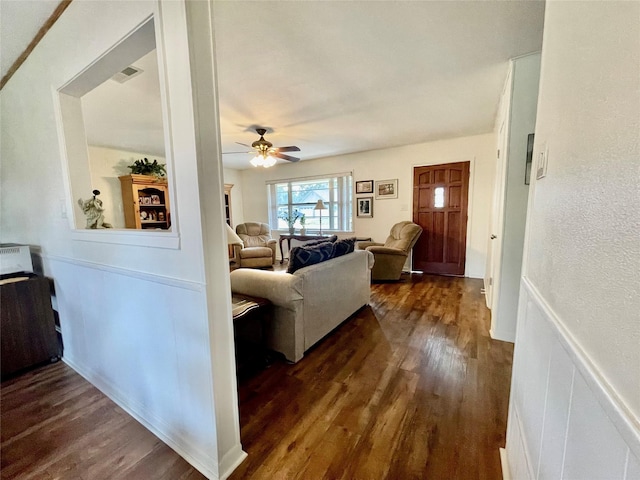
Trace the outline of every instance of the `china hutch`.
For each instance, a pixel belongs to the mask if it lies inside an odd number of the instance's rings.
[[[169,230],[171,225],[168,184],[166,179],[147,175],[132,174],[119,177],[121,184],[125,224],[126,228],[139,229],[156,229]]]

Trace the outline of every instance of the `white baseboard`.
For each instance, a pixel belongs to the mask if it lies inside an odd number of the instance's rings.
[[[515,342],[515,332],[507,332],[499,331],[492,326],[489,331],[491,338],[495,340],[503,341],[513,343]]]
[[[239,465],[247,458],[248,454],[242,450],[241,445],[238,444],[229,451],[223,458],[220,462],[220,466],[219,470],[223,473],[220,474],[220,480],[224,480],[228,478]]]
[[[502,471],[502,476],[503,480],[511,480],[510,472],[508,462],[506,451],[504,448],[499,448]]]

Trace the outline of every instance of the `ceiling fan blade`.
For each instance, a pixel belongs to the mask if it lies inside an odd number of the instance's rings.
[[[300,151],[300,148],[296,146],[287,146],[285,147],[278,147],[277,146],[276,151],[281,152],[289,152]]]
[[[273,155],[274,156],[278,158],[286,160],[292,162],[298,162],[300,159],[296,157],[294,157],[280,153],[276,152],[274,152]]]
[[[237,144],[244,146],[248,148],[252,148],[251,146],[240,142],[234,142]]]
[[[222,152],[222,154],[245,154],[254,153],[251,151],[235,151],[231,152]]]

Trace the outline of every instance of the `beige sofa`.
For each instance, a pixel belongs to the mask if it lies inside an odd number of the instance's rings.
[[[303,357],[304,352],[325,336],[360,308],[369,303],[371,271],[374,261],[373,254],[363,250],[357,251],[300,269],[294,273],[241,269],[230,272],[232,292],[266,298],[272,302],[274,307],[271,325],[267,335],[267,343],[271,349],[283,353],[288,361],[297,362]]]

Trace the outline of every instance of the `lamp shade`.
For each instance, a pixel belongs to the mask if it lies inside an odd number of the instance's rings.
[[[322,199],[318,200],[314,208],[314,210],[323,210],[328,208],[324,205],[324,204]]]
[[[227,242],[229,245],[238,244],[244,246],[244,244],[242,240],[226,222],[225,224],[227,236]]]

